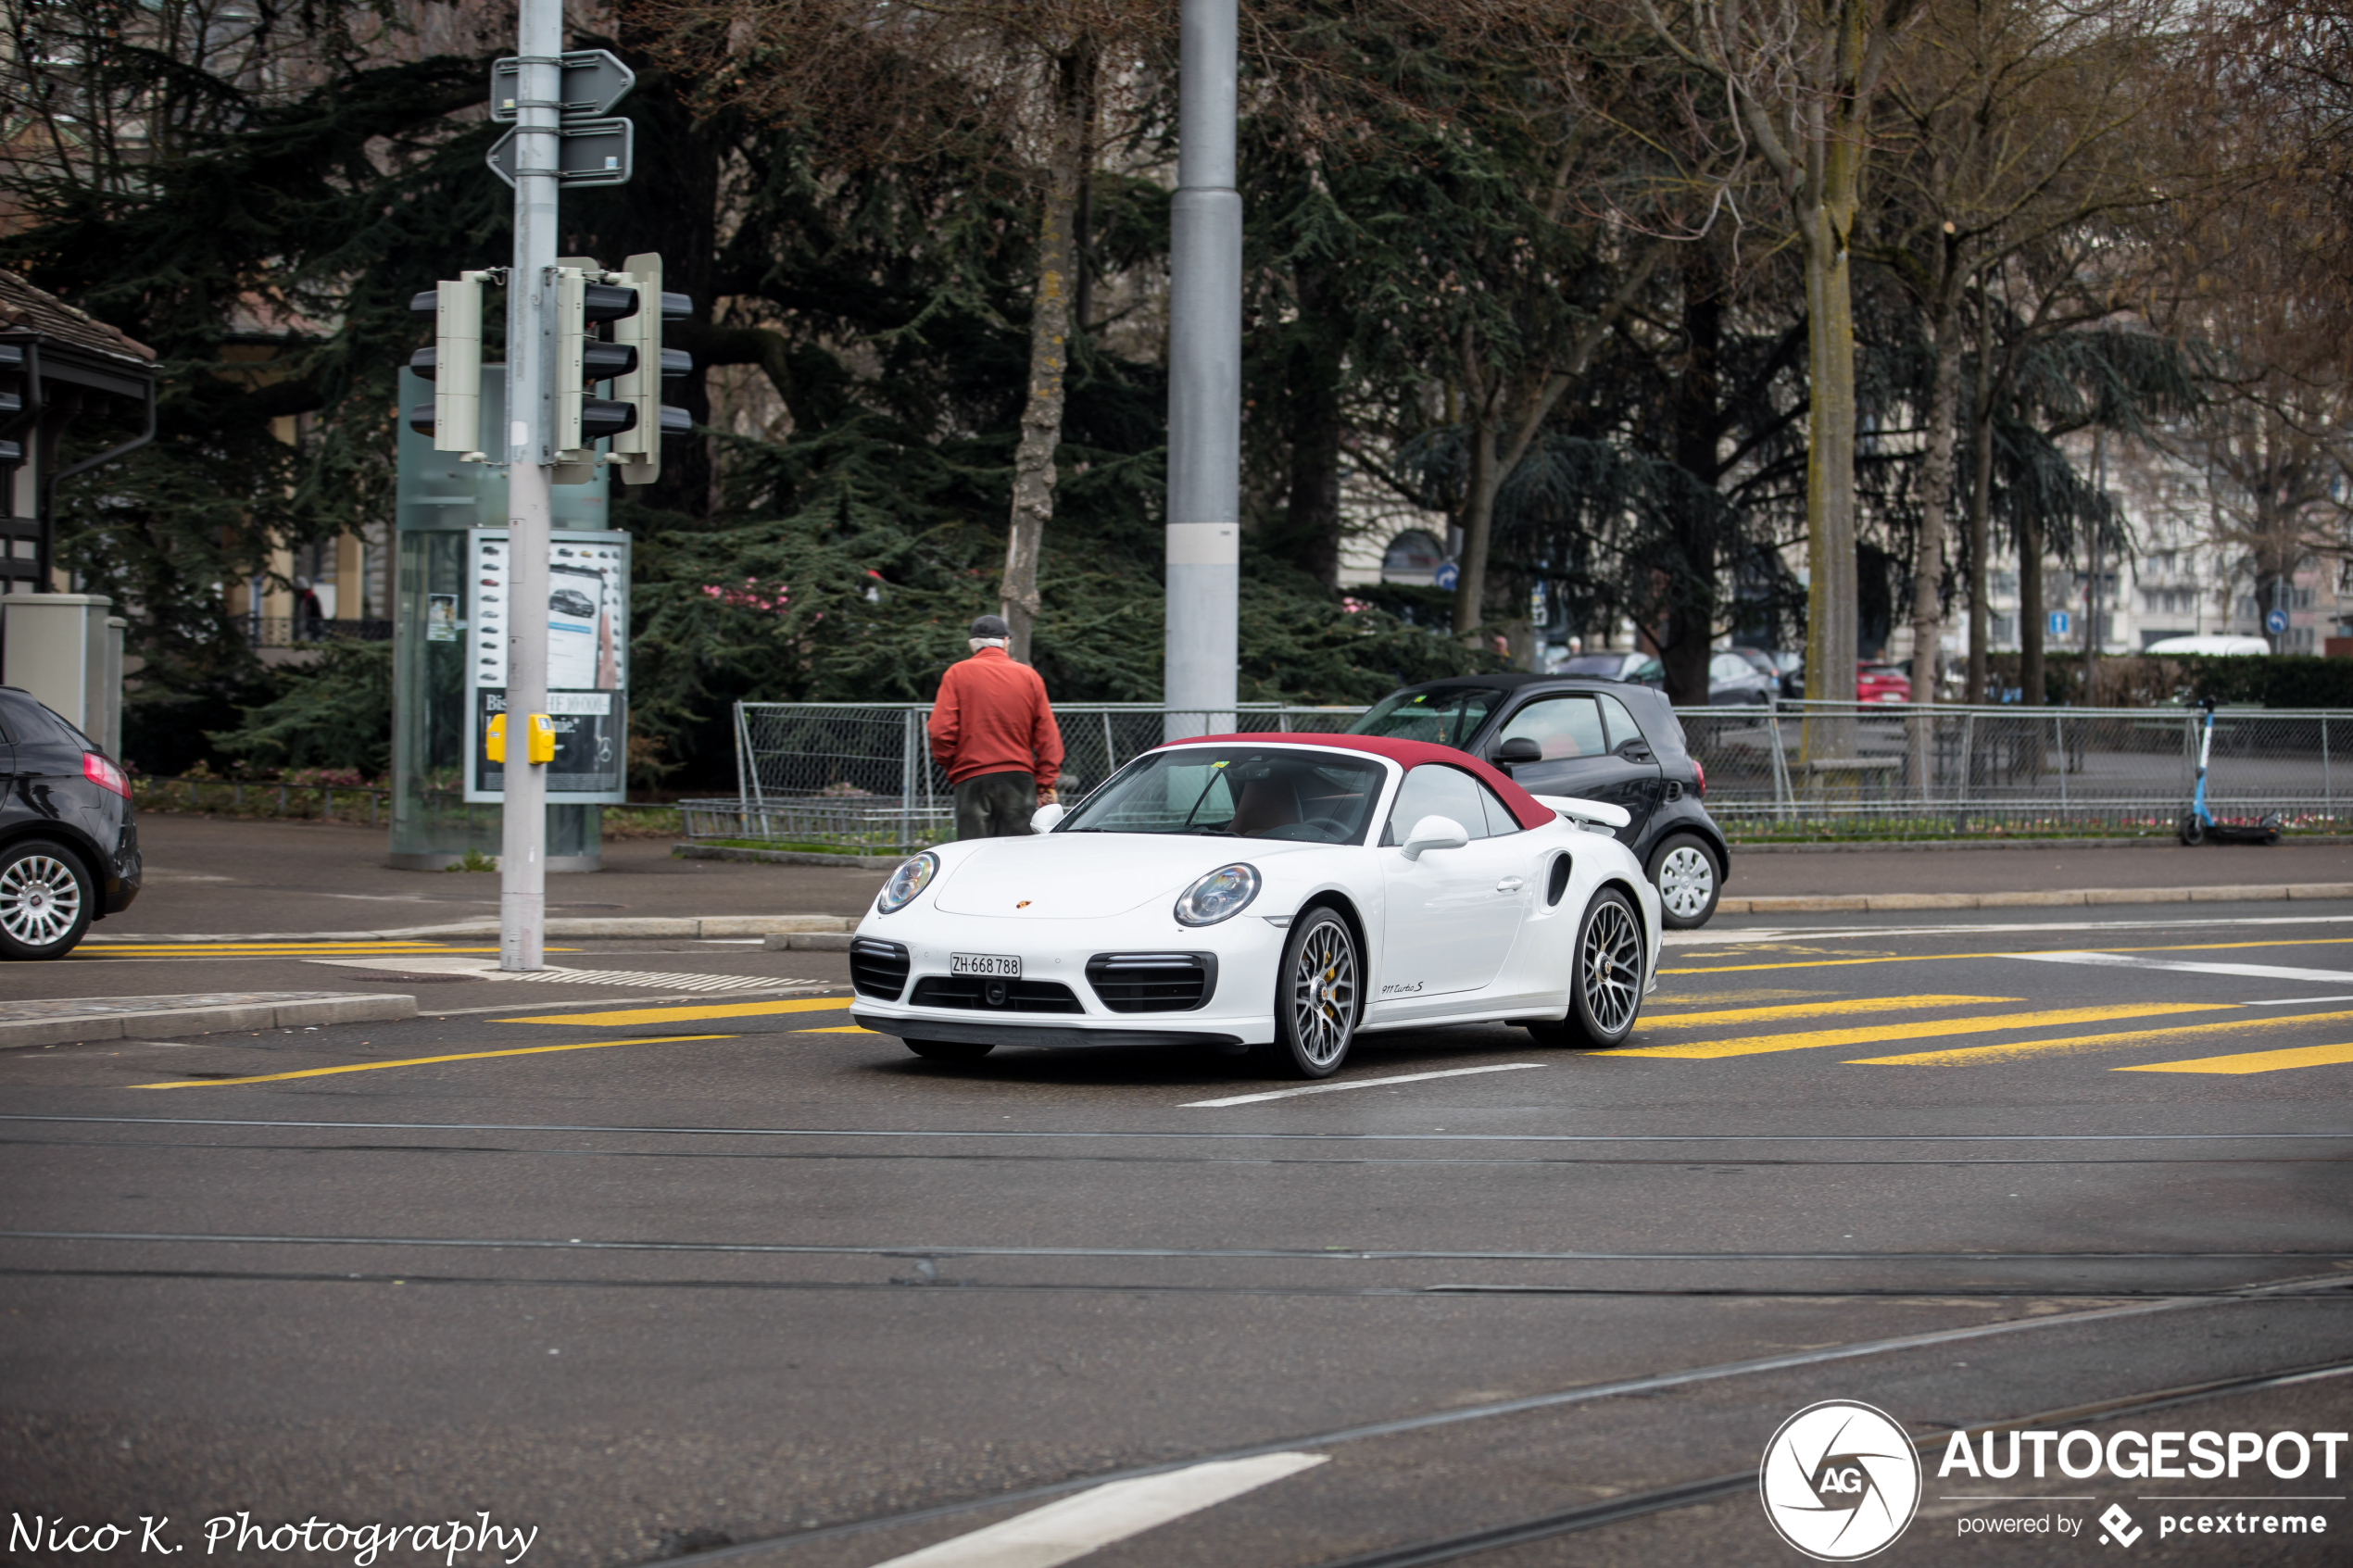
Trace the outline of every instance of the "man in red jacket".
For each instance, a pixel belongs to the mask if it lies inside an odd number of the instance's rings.
[[[1010,631],[1001,617],[983,614],[970,625],[971,657],[946,671],[927,726],[933,757],[947,767],[954,796],[958,839],[1028,834],[1030,817],[1041,803],[1052,803],[1064,750],[1041,678],[1030,667],[1013,661],[1004,649]]]

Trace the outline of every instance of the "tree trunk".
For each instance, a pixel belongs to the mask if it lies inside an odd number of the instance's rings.
[[[1333,279],[1327,263],[1302,261],[1295,270],[1299,319],[1291,356],[1290,392],[1290,483],[1283,544],[1293,559],[1328,588],[1337,588],[1341,522],[1340,478],[1344,421],[1341,399],[1343,323],[1332,319]]]
[[[1808,564],[1809,569],[1806,694],[1808,700],[1850,703],[1855,699],[1857,655],[1858,577],[1855,517],[1854,471],[1856,424],[1850,256],[1838,207],[1827,202],[1803,217],[1808,328],[1809,447],[1807,471]],[[1853,726],[1850,719],[1823,723],[1808,720],[1801,745],[1806,759],[1851,756]]]
[[[1033,633],[1041,606],[1037,574],[1044,533],[1052,515],[1055,464],[1064,413],[1072,287],[1076,260],[1074,234],[1081,181],[1087,78],[1092,72],[1092,50],[1078,46],[1060,60],[1055,102],[1055,119],[1041,204],[1038,273],[1030,329],[1030,372],[1015,458],[1006,562],[1000,590],[1001,612],[1009,626],[1008,655],[1016,661],[1030,662]]]
[[[1966,700],[1975,704],[1988,700],[1990,634],[1989,575],[1991,484],[1993,469],[1992,347],[1990,323],[1985,320],[1981,294],[1981,326],[1974,381],[1972,442],[1972,483],[1969,506],[1969,659]]]
[[[1943,621],[1941,596],[1945,559],[1945,535],[1954,475],[1959,352],[1957,309],[1948,301],[1931,325],[1932,366],[1922,473],[1921,514],[1916,558],[1911,621],[1914,639],[1911,684],[1916,703],[1934,701],[1940,671]]]
[[[1673,390],[1675,460],[1691,483],[1674,519],[1682,580],[1669,579],[1667,630],[1661,650],[1667,693],[1676,705],[1705,706],[1709,700],[1709,668],[1716,607],[1717,551],[1720,521],[1715,494],[1723,469],[1718,450],[1721,423],[1721,353],[1725,317],[1724,279],[1721,260],[1708,241],[1687,245],[1682,269],[1686,360]]]
[[[2020,583],[2020,699],[2023,706],[2037,707],[2045,704],[2043,532],[2039,517],[2029,508],[2022,509],[2019,523]]]

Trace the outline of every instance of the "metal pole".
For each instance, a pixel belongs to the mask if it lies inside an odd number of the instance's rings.
[[[547,766],[529,760],[529,719],[546,709],[552,485],[548,339],[554,328],[562,0],[521,0],[519,18],[513,266],[510,273],[506,401],[510,576],[507,690],[508,746],[502,809],[500,968],[531,972],[544,967]]]
[[[1242,214],[1236,184],[1237,0],[1181,0],[1179,174],[1172,206],[1170,379],[1165,573],[1164,736],[1171,739],[1212,732],[1218,714],[1229,714],[1237,695]]]

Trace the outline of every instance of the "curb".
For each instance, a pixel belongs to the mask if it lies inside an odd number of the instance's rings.
[[[752,849],[736,847],[677,843],[671,849],[673,859],[745,861],[775,864],[891,870],[908,857],[902,855],[863,856],[805,851]]]
[[[762,937],[780,934],[852,932],[860,917],[807,914],[680,917],[560,918],[546,922],[544,935],[553,938],[613,937],[725,938]],[[168,934],[90,935],[84,943],[96,946],[118,944],[293,942],[308,943],[433,937],[499,936],[500,925],[495,919],[427,926],[367,931]]]
[[[0,1048],[140,1037],[404,1020],[418,1015],[415,997],[407,995],[352,994],[303,1000],[173,1008],[85,1016],[0,1022]]]
[[[2150,834],[2136,836],[2071,836],[1814,841],[1800,842],[1729,840],[1733,855],[1882,852],[1960,852],[2029,850],[2036,851],[2122,848],[2178,849],[2183,847],[2171,834]],[[2291,832],[2284,835],[2280,844],[2340,845],[2353,843],[2353,834]]]
[[[1896,894],[1755,897],[1748,898],[1722,897],[1717,913],[1772,914],[1792,912],[1927,910],[2013,908],[2074,907],[2167,903],[2353,899],[2353,883],[2216,885],[2191,887],[2113,888],[1961,894]]]

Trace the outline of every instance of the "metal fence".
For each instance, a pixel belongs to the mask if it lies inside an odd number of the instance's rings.
[[[2196,710],[1787,703],[1677,709],[1691,752],[1706,771],[1705,807],[1729,832],[1744,838],[1848,835],[1960,836],[2018,833],[2171,832],[2192,795],[2200,715]],[[736,711],[739,797],[681,802],[687,834],[840,853],[904,854],[952,834],[952,802],[944,770],[929,759],[925,705],[743,704]],[[2338,759],[2353,751],[2353,713],[2248,709],[2217,713],[2208,803],[2223,818],[2279,812],[2291,828],[2329,828],[2352,811],[2336,798]],[[1173,716],[1177,733],[1344,731],[1363,709],[1244,706],[1230,713],[1169,712],[1151,704],[1071,704],[1055,709],[1067,751],[1062,787],[1074,800],[1134,756],[1160,743]]]
[[[2014,831],[2171,831],[2194,788],[2201,715],[2196,709],[1953,707],[1875,704],[1782,703],[1770,708],[1678,709],[1690,748],[1707,771],[1706,808],[1728,827],[1899,830],[1957,835]],[[2353,713],[2245,709],[2217,712],[2208,780],[2208,806],[2222,818],[2279,812],[2291,827],[2332,826],[2344,808],[2335,797],[2339,762],[2353,744]]]
[[[932,759],[925,727],[930,705],[782,704],[737,703],[735,715],[739,797],[680,802],[688,836],[748,841],[835,852],[903,854],[952,835],[952,797],[945,769]],[[1233,711],[1169,710],[1157,704],[1057,704],[1054,711],[1065,747],[1061,788],[1073,801],[1138,754],[1162,743],[1175,721],[1176,733],[1344,731],[1363,709],[1239,705]]]

